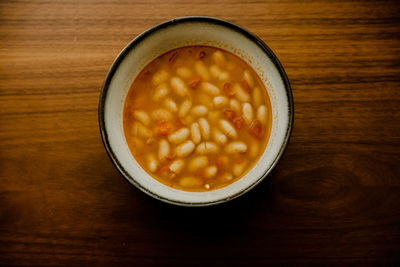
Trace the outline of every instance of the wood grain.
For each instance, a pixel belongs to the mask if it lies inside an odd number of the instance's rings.
[[[307,264],[398,264],[400,259],[400,4],[396,1],[215,1],[75,1],[21,1],[0,1],[0,265],[18,266],[35,265],[182,265]],[[151,26],[171,18],[189,15],[208,15],[230,20],[247,28],[265,40],[282,62],[291,81],[295,102],[295,125],[289,146],[279,165],[266,181],[244,196],[227,204],[209,208],[190,209],[172,206],[153,200],[125,182],[108,159],[100,138],[97,119],[97,107],[100,90],[107,71],[119,51],[135,36]]]

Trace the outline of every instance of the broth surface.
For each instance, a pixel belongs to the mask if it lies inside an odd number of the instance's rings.
[[[206,46],[188,46],[172,50],[156,58],[143,69],[133,82],[126,98],[123,116],[123,123],[126,140],[132,154],[145,171],[157,180],[171,187],[187,191],[208,191],[225,186],[239,179],[251,169],[262,154],[269,140],[272,118],[270,101],[266,89],[253,69],[240,58],[222,49]]]

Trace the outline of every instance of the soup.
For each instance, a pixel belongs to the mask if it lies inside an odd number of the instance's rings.
[[[264,151],[269,139],[271,128],[271,105],[266,89],[257,75],[247,63],[231,53],[218,48],[206,46],[188,46],[172,50],[156,58],[143,69],[133,82],[126,98],[123,116],[123,123],[125,135],[130,151],[142,168],[158,181],[173,188],[188,191],[208,191],[223,187],[239,179],[247,173],[258,160]]]

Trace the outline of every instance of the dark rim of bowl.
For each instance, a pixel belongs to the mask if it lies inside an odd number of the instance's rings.
[[[230,22],[224,20],[211,17],[201,16],[190,16],[186,17],[175,18],[157,25],[145,31],[132,40],[119,54],[111,66],[104,82],[100,97],[98,111],[100,131],[103,143],[106,149],[108,155],[113,163],[126,180],[147,194],[159,200],[172,204],[183,206],[210,206],[226,202],[236,198],[246,193],[260,183],[275,167],[281,158],[286,149],[292,132],[294,120],[294,107],[292,91],[288,78],[281,63],[269,47],[258,37],[242,27]],[[104,112],[105,103],[110,83],[118,67],[128,53],[137,45],[142,41],[157,31],[172,26],[188,22],[191,23],[196,22],[213,24],[225,27],[235,31],[243,35],[258,45],[272,61],[279,72],[285,86],[287,96],[289,104],[288,110],[289,116],[288,125],[284,141],[278,154],[270,166],[259,179],[246,188],[231,196],[210,202],[188,202],[173,200],[156,194],[140,184],[123,168],[113,151],[110,145],[108,135],[105,129]]]

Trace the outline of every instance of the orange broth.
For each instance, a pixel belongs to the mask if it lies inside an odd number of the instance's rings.
[[[270,101],[265,87],[253,69],[243,60],[229,52],[218,48],[206,46],[188,46],[172,50],[154,59],[143,69],[133,82],[126,98],[123,116],[123,123],[126,140],[132,154],[144,170],[161,183],[177,189],[188,191],[209,191],[228,185],[244,176],[258,160],[264,151],[270,136],[272,118]]]

